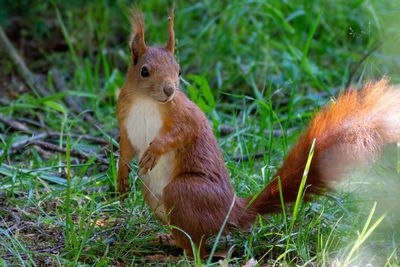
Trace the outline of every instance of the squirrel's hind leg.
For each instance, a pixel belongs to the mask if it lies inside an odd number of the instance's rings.
[[[193,256],[193,251],[190,239],[200,251],[201,257],[207,257],[205,246],[208,237],[217,235],[228,213],[232,201],[235,197],[235,192],[221,188],[221,184],[214,184],[205,178],[190,174],[186,174],[175,178],[163,189],[163,201],[165,209],[168,215],[168,221],[170,225],[177,227],[172,229],[172,233],[175,239],[177,245],[184,249],[188,255]],[[231,224],[229,219],[227,225]]]

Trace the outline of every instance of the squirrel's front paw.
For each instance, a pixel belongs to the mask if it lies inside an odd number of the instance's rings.
[[[142,174],[146,174],[149,170],[151,171],[153,167],[157,164],[161,156],[161,153],[160,153],[156,150],[154,145],[150,145],[143,155],[142,158],[139,163],[139,166],[141,170]]]

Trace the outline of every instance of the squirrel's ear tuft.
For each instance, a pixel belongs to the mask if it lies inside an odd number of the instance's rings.
[[[173,54],[174,54],[175,41],[174,26],[174,21],[173,23],[174,17],[174,11],[175,5],[173,5],[171,12],[169,15],[168,19],[169,21],[169,37],[168,42],[165,48]]]
[[[142,14],[140,10],[136,8],[132,8],[131,11],[131,17],[130,19],[132,30],[130,42],[131,58],[133,64],[136,65],[139,57],[146,52],[147,48],[144,38],[144,22]]]

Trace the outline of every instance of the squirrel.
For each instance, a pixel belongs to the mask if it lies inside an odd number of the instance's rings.
[[[342,178],[347,168],[361,164],[376,156],[384,145],[400,141],[400,91],[389,85],[385,78],[378,82],[367,83],[361,90],[349,89],[318,112],[288,154],[282,165],[271,181],[259,195],[242,198],[236,196],[221,151],[205,114],[179,88],[180,68],[174,56],[175,40],[173,25],[174,11],[169,15],[169,38],[166,47],[147,46],[144,37],[144,21],[140,11],[136,10],[132,12],[132,35],[129,43],[131,60],[127,73],[127,77],[117,101],[117,113],[120,130],[120,152],[117,179],[119,193],[123,195],[130,191],[128,175],[130,162],[134,156],[138,159],[143,181],[142,188],[145,201],[159,219],[166,224],[176,226],[171,231],[176,244],[185,250],[187,254],[193,256],[190,238],[199,250],[202,257],[206,255],[205,240],[219,232],[229,211],[230,211],[224,232],[232,225],[244,230],[248,229],[259,214],[280,212],[282,208],[280,190],[285,204],[295,201],[299,190],[310,149],[315,139],[314,153],[306,181],[306,196],[307,200],[314,194],[321,194],[331,187],[331,183]]]

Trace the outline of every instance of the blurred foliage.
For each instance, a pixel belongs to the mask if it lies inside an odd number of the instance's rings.
[[[377,79],[386,73],[398,82],[399,59],[394,54],[399,46],[399,31],[396,23],[399,17],[399,0],[370,1],[361,0],[350,3],[344,0],[326,1],[321,0],[307,1],[247,1],[176,1],[176,14],[175,27],[177,42],[177,56],[185,73],[203,75],[210,81],[210,85],[217,93],[224,92],[251,94],[253,90],[262,90],[266,83],[272,82],[275,88],[283,87],[286,93],[293,84],[303,89],[322,90],[329,92],[334,88],[343,87],[351,70],[362,57],[373,45],[382,40],[384,44],[377,54],[372,55],[358,72],[359,75]],[[77,54],[93,62],[102,47],[112,59],[111,68],[116,66],[123,70],[125,64],[118,64],[119,60],[128,61],[129,18],[129,6],[139,5],[144,13],[146,24],[146,39],[151,44],[163,44],[167,37],[167,15],[171,4],[163,1],[143,1],[139,3],[130,1],[20,1],[2,0],[0,21],[14,38],[33,39],[36,43],[63,41],[58,20],[55,15],[55,5],[59,9]],[[68,59],[63,55],[54,56],[52,50],[33,45],[32,49],[39,50],[39,56],[51,57],[51,65],[68,66]],[[300,64],[309,32],[318,14],[322,10],[322,16],[313,38],[304,64]]]

